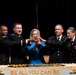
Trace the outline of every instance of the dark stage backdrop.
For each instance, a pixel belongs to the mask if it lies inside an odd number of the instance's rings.
[[[22,34],[24,38],[28,38],[30,33],[31,29],[36,28],[38,28],[41,32],[41,36],[46,39],[54,34],[54,27],[57,23],[61,23],[64,27],[65,31],[66,34],[66,29],[70,26],[74,26],[75,28],[76,22],[76,4],[75,0],[0,0],[0,24],[6,24],[9,28],[9,36],[12,32],[12,25],[17,22],[18,22],[22,23],[23,27],[23,34]],[[38,17],[37,15],[38,13]]]

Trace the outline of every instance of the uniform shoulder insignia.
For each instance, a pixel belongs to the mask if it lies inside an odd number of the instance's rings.
[[[50,40],[52,37],[49,37]]]
[[[67,39],[67,37],[65,36],[63,38],[65,42]]]
[[[7,38],[7,36],[2,36],[3,38]]]
[[[49,38],[53,38],[53,36],[52,36]]]
[[[66,38],[68,37],[64,36],[65,39],[68,39]]]
[[[10,36],[14,35],[16,34],[12,34]]]
[[[54,37],[52,36],[47,39],[52,39]]]
[[[51,36],[51,38],[55,38],[55,36]]]
[[[51,36],[54,37],[56,36]]]
[[[65,39],[67,37],[65,36],[61,37]]]

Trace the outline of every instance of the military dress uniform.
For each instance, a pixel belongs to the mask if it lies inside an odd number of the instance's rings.
[[[65,43],[67,38],[65,38],[67,37],[62,35],[61,39],[59,40],[58,41],[56,36],[53,36],[51,37],[45,42],[49,45],[50,55],[49,63],[61,63],[66,62],[65,48],[66,43]]]
[[[67,55],[66,53],[67,57],[67,62],[70,63],[76,63],[76,48],[73,46],[76,46],[76,36],[74,40],[75,41],[67,40]]]
[[[6,36],[4,36],[0,34],[0,64],[9,64],[9,51],[10,47],[16,46],[16,45],[20,46],[20,42],[22,41],[10,41],[8,37]]]
[[[15,41],[23,40],[23,43],[21,43],[21,46],[12,47],[11,50],[11,54],[12,64],[26,64],[27,62],[25,51],[25,48],[24,48],[26,44],[26,43],[22,36],[20,36],[16,34],[11,34],[10,36],[10,40],[14,41],[17,40]]]

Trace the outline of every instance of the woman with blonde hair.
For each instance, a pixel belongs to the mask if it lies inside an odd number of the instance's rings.
[[[29,50],[28,56],[29,54],[29,64],[43,64],[44,62],[44,60],[42,52],[43,48],[46,46],[44,42],[43,43],[44,38],[43,40],[40,35],[40,31],[37,29],[32,29],[30,35],[30,39],[33,40],[29,43],[31,44],[27,46],[28,52]]]

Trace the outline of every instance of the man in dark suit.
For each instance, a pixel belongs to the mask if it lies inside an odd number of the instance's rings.
[[[62,33],[64,32],[63,27],[61,24],[57,24],[55,27],[55,36],[50,37],[50,38],[45,42],[49,45],[50,55],[49,63],[61,63],[66,62],[65,48],[65,44],[67,43],[65,43],[67,38],[66,37],[65,35],[64,37]]]
[[[76,29],[73,27],[69,27],[67,30],[67,39],[68,37],[67,44],[67,53],[66,56],[67,54],[67,59],[68,63],[76,63]]]
[[[8,31],[8,27],[4,25],[0,25],[0,64],[9,64],[9,51],[10,47],[14,47],[18,46],[16,45],[21,46],[21,40],[17,41],[10,41],[8,37],[7,38]]]
[[[20,46],[13,47],[11,49],[12,52],[11,53],[12,53],[12,62],[13,64],[24,64],[27,63],[27,59],[26,59],[26,51],[25,51],[25,48],[24,49],[25,46],[27,41],[28,41],[23,39],[23,37],[21,35],[22,34],[22,24],[19,23],[16,23],[13,25],[13,31],[15,32],[13,34],[11,34],[11,36],[10,36],[10,40],[15,41],[16,40],[16,41],[19,41],[19,40],[24,40],[24,43],[21,45],[21,47]],[[25,41],[26,41],[26,42]]]

